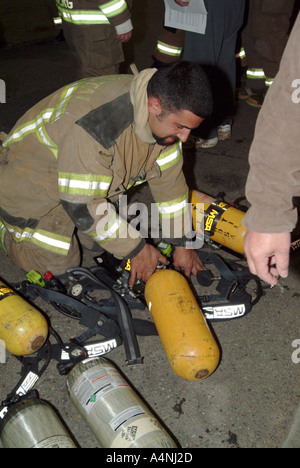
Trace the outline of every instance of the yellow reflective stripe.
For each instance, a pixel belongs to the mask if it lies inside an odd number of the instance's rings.
[[[36,118],[27,123],[23,124],[15,130],[9,135],[3,143],[2,146],[5,147],[12,143],[19,141],[29,134],[36,132],[38,128],[44,124],[44,122],[49,122],[53,113],[53,109],[46,109],[39,114]]]
[[[101,225],[101,221],[97,226],[97,233],[93,233],[89,235],[100,245],[103,245],[114,239],[121,237],[121,233],[123,233],[123,237],[126,237],[127,229],[127,222],[122,218],[115,213],[114,213],[112,217],[109,219],[104,227],[99,229],[99,224]]]
[[[135,182],[134,186],[140,185],[146,182],[146,180],[139,180]]]
[[[68,10],[58,6],[59,14],[63,20],[70,23],[79,25],[106,24],[110,24],[108,19],[106,17],[101,11],[93,10]]]
[[[274,78],[270,78],[266,77],[265,84],[268,88],[269,87],[273,84],[274,80]]]
[[[67,255],[70,249],[71,243],[71,238],[64,236],[58,236],[43,230],[38,230],[33,233],[31,238],[31,242],[47,250],[49,250],[62,255]]]
[[[60,193],[66,193],[74,195],[99,196],[105,197],[107,194],[113,177],[108,176],[89,174],[77,174],[64,172],[60,172],[58,180],[58,189]]]
[[[188,192],[183,196],[178,198],[167,202],[156,202],[157,207],[159,212],[159,216],[162,218],[172,218],[176,216],[181,215],[185,212],[188,206]]]
[[[60,17],[57,17],[53,18],[53,21],[55,25],[59,25],[62,24],[62,19]]]
[[[3,147],[7,147],[8,145],[22,140],[26,136],[32,133],[38,132],[37,135],[39,141],[49,147],[49,148],[57,158],[57,146],[49,137],[46,133],[44,125],[47,123],[55,121],[62,116],[69,101],[75,91],[84,81],[77,82],[64,88],[61,96],[57,104],[54,109],[52,108],[43,110],[35,119],[23,124],[11,133],[2,144]]]
[[[37,137],[41,144],[42,144],[48,147],[48,148],[54,155],[57,160],[58,152],[58,148],[57,146],[49,136],[47,133],[44,125],[43,125],[37,129]]]
[[[70,99],[79,86],[85,82],[85,80],[81,80],[83,81],[76,82],[71,85],[64,88],[61,97],[58,102],[54,109],[51,121],[55,121],[59,119],[63,114],[68,103]]]
[[[173,146],[167,150],[162,152],[158,159],[156,161],[162,171],[167,169],[178,163],[178,162],[182,157],[182,143],[180,142],[175,146]]]
[[[246,74],[249,79],[265,79],[266,77],[263,69],[249,68],[248,67]]]
[[[18,243],[28,241],[46,250],[62,255],[68,255],[69,250],[71,245],[71,239],[70,237],[58,235],[41,229],[33,229],[27,228],[23,230],[15,226],[11,226],[7,224],[5,224],[6,229],[12,234],[14,240]]]
[[[162,53],[166,55],[175,56],[180,56],[182,52],[183,48],[184,47],[178,47],[172,46],[161,41],[157,41],[157,49]]]
[[[133,187],[140,185],[148,181],[146,180],[137,180],[134,184],[130,184],[127,186],[127,190],[128,190]]]
[[[118,15],[127,9],[127,5],[125,1],[126,0],[113,0],[99,7],[104,14],[107,18],[116,16]]]
[[[0,221],[0,248],[2,248],[6,253],[6,249],[4,245],[4,237],[6,232],[6,228],[4,224]]]
[[[246,58],[246,53],[244,48],[242,47],[239,52],[235,54],[235,57],[238,58],[242,59]]]

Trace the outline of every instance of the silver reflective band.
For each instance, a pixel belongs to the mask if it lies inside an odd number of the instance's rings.
[[[80,11],[69,13],[71,12],[60,10],[60,13],[63,19],[67,22],[73,23],[76,24],[109,24],[109,20],[107,19],[105,15],[100,12],[83,12],[81,13]]]
[[[182,49],[183,48],[177,48],[169,46],[160,42],[158,42],[157,47],[158,50],[168,55],[181,55]]]
[[[120,218],[115,221],[115,222],[107,231],[106,229],[104,234],[98,234],[98,230],[97,232],[97,236],[93,238],[96,242],[100,242],[111,237],[116,234],[121,225],[123,220]]]
[[[181,202],[170,206],[163,206],[165,207],[158,206],[158,209],[161,214],[167,214],[174,213],[181,210],[187,206],[188,201],[186,200],[185,200]]]
[[[75,180],[60,178],[58,180],[58,185],[61,187],[67,187],[71,189],[78,188],[85,190],[101,190],[106,191],[109,189],[110,183],[106,182],[88,181]]]
[[[125,10],[127,6],[124,0],[120,0],[120,1],[115,2],[109,6],[105,7],[105,5],[101,7],[102,12],[106,15],[110,15],[110,14],[119,10]]]
[[[33,132],[40,126],[42,125],[44,121],[49,121],[52,115],[53,109],[52,109],[44,111],[36,120],[35,120],[27,124],[26,124],[7,138],[3,144],[3,145],[7,146],[11,141],[22,139],[25,134]]]

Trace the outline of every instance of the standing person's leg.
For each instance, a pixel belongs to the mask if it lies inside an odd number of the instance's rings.
[[[266,93],[278,72],[281,59],[284,50],[287,43],[292,13],[295,4],[295,0],[279,0],[275,2],[272,0],[252,0],[249,4],[249,10],[247,24],[242,35],[242,42],[245,50],[247,63],[247,75],[246,88],[250,97],[246,100],[249,104],[255,107],[261,107]]]
[[[217,110],[218,134],[219,139],[227,139],[231,137],[231,128],[233,121],[234,106],[236,89],[236,56],[235,56],[238,34],[243,24],[245,16],[245,0],[225,0],[223,6],[225,9],[224,13],[225,23],[224,37],[219,47],[220,51],[217,64],[217,68],[220,79],[217,83],[217,93],[216,97],[221,104]],[[217,28],[219,29],[221,25],[218,21]]]
[[[164,64],[173,63],[179,61],[181,57],[184,45],[185,31],[163,26],[158,36],[155,50],[153,56],[154,62],[153,67],[158,68]]]
[[[218,141],[217,127],[223,123],[231,125],[231,119],[233,110],[236,78],[235,51],[237,36],[239,30],[242,26],[244,20],[245,0],[223,0],[220,2],[217,0],[211,0],[206,2],[206,6],[208,13],[207,26],[205,35],[187,32],[186,36],[183,59],[198,63],[204,67],[208,74],[212,85],[215,106],[212,118],[202,124],[194,135],[200,138],[199,147],[205,147],[214,146]]]
[[[67,43],[74,56],[78,67],[76,71],[76,79],[82,79],[88,77],[119,74],[119,64],[124,61],[124,57],[122,44],[117,38],[115,28],[109,25],[97,25],[98,29],[97,33],[89,34],[79,26],[75,25],[69,25],[64,23],[64,35]]]

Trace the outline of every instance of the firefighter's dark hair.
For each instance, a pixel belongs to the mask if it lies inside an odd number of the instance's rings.
[[[159,98],[163,112],[177,112],[181,110],[187,110],[202,118],[207,118],[211,116],[213,108],[213,102],[210,84],[206,74],[200,65],[185,61],[181,61],[170,65],[164,65],[157,70],[149,81],[147,91],[149,97],[155,97]]]

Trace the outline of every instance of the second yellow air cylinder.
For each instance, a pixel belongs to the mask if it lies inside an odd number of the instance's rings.
[[[190,194],[190,202],[192,205],[192,210],[193,228],[196,232],[203,233],[213,241],[237,253],[244,255],[244,247],[243,242],[245,234],[247,230],[243,225],[244,212],[228,204],[203,193],[193,190]]]
[[[217,367],[220,359],[220,353],[219,348],[210,330],[203,314],[186,279],[178,271],[163,269],[154,273],[146,283],[145,292],[145,297],[170,364],[175,373],[186,380],[203,380],[212,374]]]

